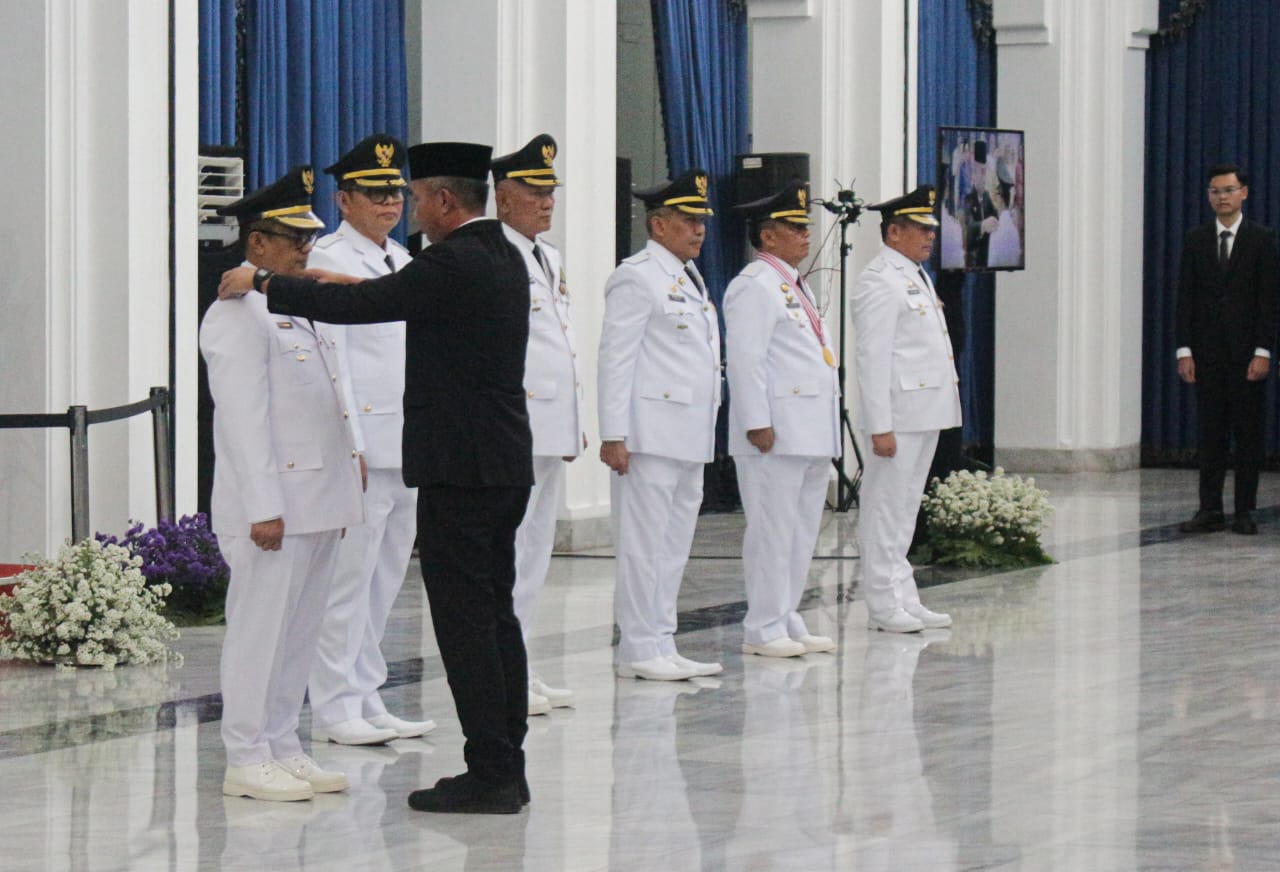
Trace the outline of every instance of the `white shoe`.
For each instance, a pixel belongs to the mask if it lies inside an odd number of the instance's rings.
[[[407,721],[386,713],[386,714],[365,718],[370,725],[379,730],[394,730],[398,738],[410,738],[423,736],[436,728],[437,724],[433,720],[415,721]]]
[[[537,715],[543,715],[547,714],[551,711],[552,705],[548,698],[530,690],[528,694],[528,715],[532,716]]]
[[[806,634],[795,640],[804,646],[806,653],[813,653],[830,652],[836,650],[836,645],[833,639],[829,637],[810,634]]]
[[[347,790],[350,786],[345,774],[341,772],[322,769],[314,760],[305,754],[300,754],[275,761],[278,766],[294,777],[308,783],[315,793],[329,793]]]
[[[742,653],[749,655],[755,655],[767,657],[784,658],[799,656],[806,653],[806,646],[801,642],[782,636],[759,645],[747,643],[742,644]]]
[[[313,741],[324,741],[347,745],[379,745],[400,737],[395,729],[379,728],[361,718],[357,718],[323,727],[313,727],[312,736]]]
[[[723,672],[723,665],[717,662],[699,662],[684,657],[677,653],[666,658],[678,667],[693,670],[696,676],[710,676],[719,674]]]
[[[574,707],[574,695],[571,690],[551,687],[543,682],[540,677],[535,674],[530,674],[529,693],[546,698],[553,708]]]
[[[694,677],[698,672],[673,663],[670,659],[659,656],[640,661],[616,665],[616,674],[622,678],[639,678],[655,681],[675,681],[684,680]]]
[[[293,775],[272,761],[241,767],[227,767],[224,777],[223,794],[227,796],[245,796],[266,801],[296,801],[313,799],[315,791],[310,783]]]
[[[922,631],[925,627],[924,623],[901,608],[896,608],[891,611],[877,614],[869,613],[868,625],[869,629],[895,633],[912,633]]]
[[[952,620],[949,614],[933,612],[921,604],[916,604],[903,607],[907,614],[921,621],[925,629],[944,629],[952,626]]]

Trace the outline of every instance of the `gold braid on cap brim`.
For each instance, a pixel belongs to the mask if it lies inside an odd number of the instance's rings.
[[[555,176],[554,168],[539,168],[530,170],[518,170],[505,173],[504,178],[520,181],[533,186],[554,186],[562,184]]]
[[[708,201],[702,196],[686,196],[668,199],[662,202],[661,206],[670,206],[688,214],[712,216],[715,212],[706,205]],[[702,204],[700,208],[690,204]]]
[[[366,187],[395,186],[403,186],[407,184],[403,178],[400,170],[395,168],[382,168],[378,169],[360,170],[342,174],[341,181],[353,181],[358,185]]]
[[[812,224],[812,221],[808,214],[807,210],[787,210],[769,213],[768,219],[773,220],[785,220],[792,223]]]

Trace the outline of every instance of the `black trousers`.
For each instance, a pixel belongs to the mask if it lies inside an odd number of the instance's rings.
[[[1249,360],[1230,360],[1196,356],[1196,389],[1198,410],[1199,500],[1201,510],[1223,511],[1223,485],[1234,439],[1234,512],[1240,514],[1255,510],[1259,475],[1264,457],[1264,427],[1265,379],[1251,383],[1245,376]]]
[[[485,781],[505,784],[524,775],[523,741],[527,731],[528,674],[526,653],[520,625],[513,608],[515,573],[515,532],[523,517],[530,492],[529,487],[469,487],[435,486],[418,488],[418,537],[422,569],[434,629],[465,740],[464,755],[469,773]]]

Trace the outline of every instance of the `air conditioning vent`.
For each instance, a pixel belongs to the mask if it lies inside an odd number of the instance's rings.
[[[199,238],[201,242],[212,241],[224,246],[234,242],[238,236],[238,226],[233,218],[219,216],[216,209],[234,202],[244,195],[244,162],[243,157],[201,154],[199,158],[199,188],[198,192]]]

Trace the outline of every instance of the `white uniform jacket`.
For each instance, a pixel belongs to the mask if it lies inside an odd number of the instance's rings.
[[[566,284],[561,253],[552,245],[539,238],[538,245],[549,266],[550,278],[533,253],[533,242],[504,223],[503,231],[524,257],[529,277],[530,315],[524,382],[529,419],[533,437],[533,455],[539,456],[576,457],[581,453],[583,429],[580,414],[582,395],[581,377],[578,370],[568,288]]]
[[[348,405],[354,412],[352,423],[358,448],[365,454],[369,468],[399,469],[402,464],[403,399],[405,372],[405,322],[398,321],[363,325],[325,325],[324,330],[332,335],[337,343],[342,367],[348,380],[344,384]],[[375,278],[399,270],[413,258],[395,239],[388,239],[385,251],[344,220],[335,232],[319,239],[308,257],[308,266],[363,278]],[[392,259],[394,270],[385,261],[388,254]]]
[[[211,501],[212,527],[218,535],[248,536],[252,524],[282,517],[286,535],[324,532],[361,524],[363,517],[360,474],[352,432],[345,419],[337,353],[325,328],[314,329],[306,319],[269,314],[264,296],[253,291],[241,299],[214,302],[203,319],[199,335],[200,348],[207,364],[210,388],[215,405],[214,421],[215,473]]]
[[[642,251],[624,260],[611,275],[605,287],[605,313],[598,358],[598,390],[601,440],[625,439],[628,450],[689,462],[710,462],[714,455],[714,426],[720,401],[719,326],[714,306],[685,272],[685,264],[652,239]]]
[[[859,276],[850,294],[860,401],[859,429],[871,434],[939,430],[961,425],[961,411],[957,377],[950,341],[939,301],[917,264],[888,246],[884,246]]]
[[[767,427],[775,428],[774,454],[837,457],[840,453],[837,370],[824,359],[823,348],[797,295],[802,294],[795,273],[781,276],[771,264],[758,260],[749,264],[729,283],[724,301],[730,412],[729,450],[732,455],[757,455],[760,451],[747,440],[747,431]],[[824,328],[824,335],[829,345],[830,333]]]

